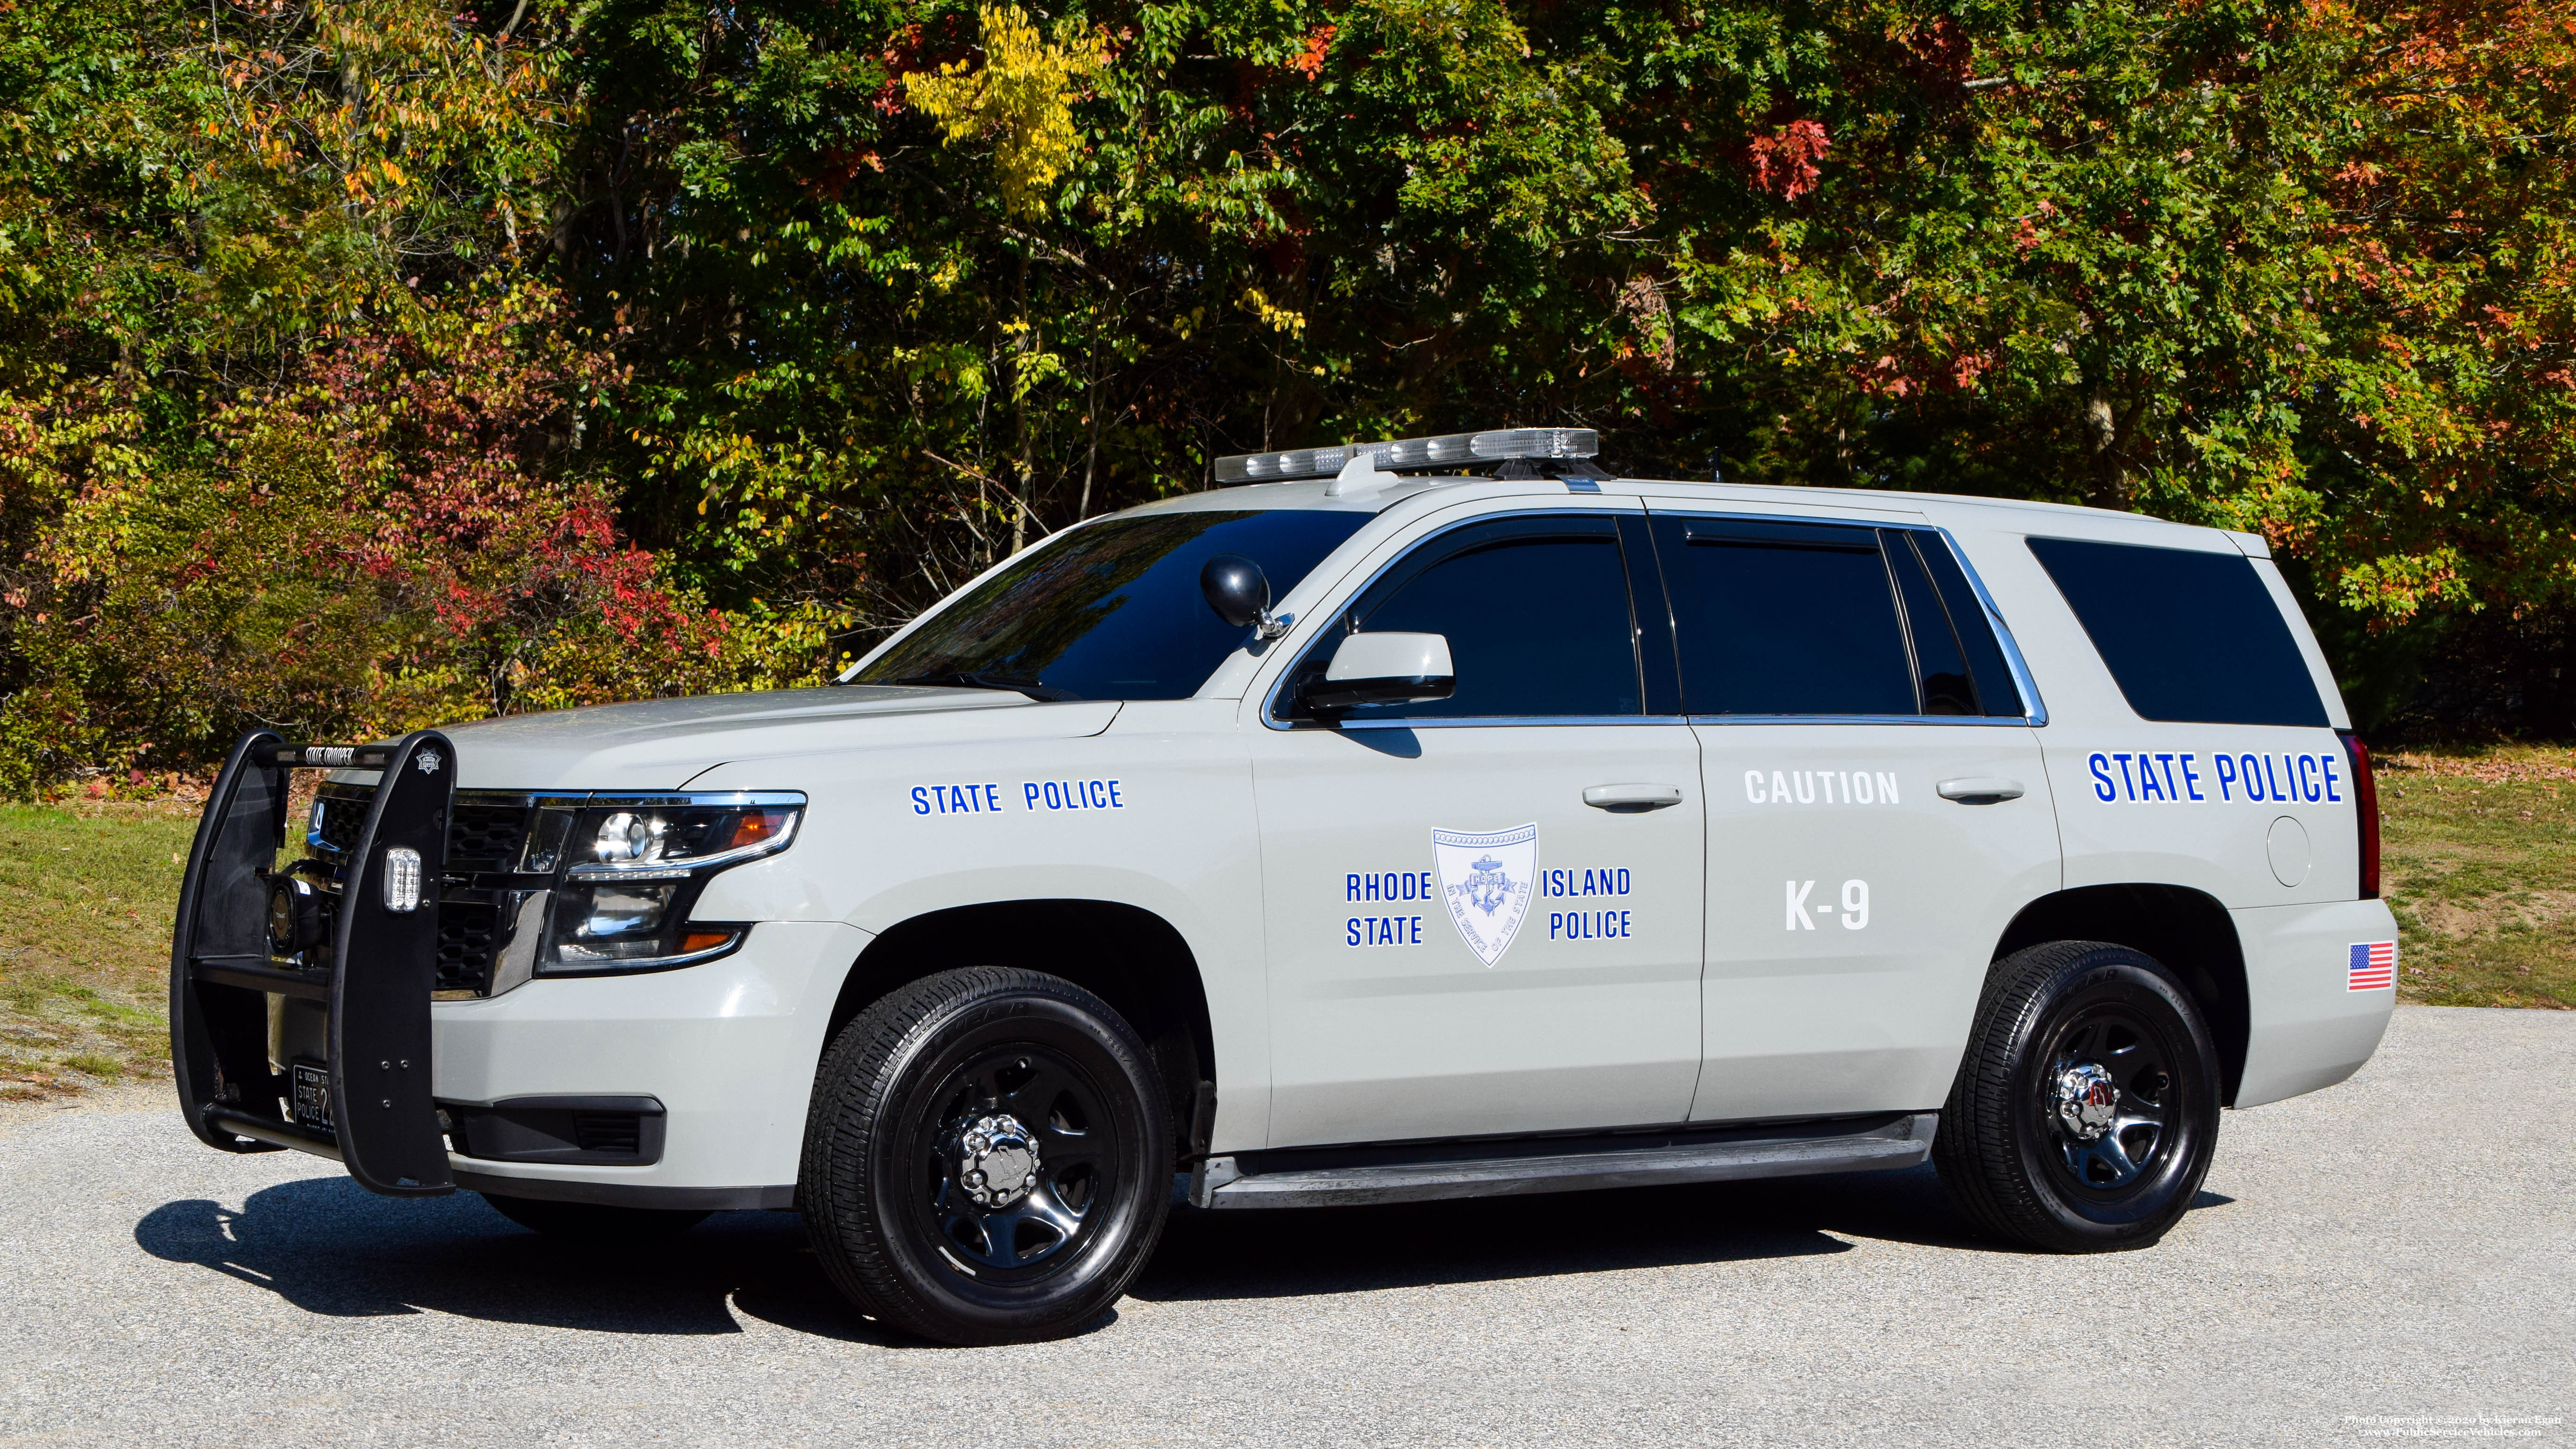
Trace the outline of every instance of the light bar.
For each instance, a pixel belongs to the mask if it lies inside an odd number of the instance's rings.
[[[1390,471],[1454,466],[1514,459],[1590,459],[1598,453],[1597,431],[1585,428],[1519,428],[1376,442],[1348,443],[1316,448],[1219,457],[1213,467],[1219,484],[1255,483],[1332,476],[1360,454],[1374,455],[1376,467]]]

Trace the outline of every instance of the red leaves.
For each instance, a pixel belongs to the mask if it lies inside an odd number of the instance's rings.
[[[1748,145],[1748,157],[1757,187],[1791,201],[1815,189],[1822,173],[1818,164],[1830,151],[1830,139],[1822,123],[1808,119],[1793,120],[1769,135],[1756,135]]]
[[[1319,76],[1337,27],[1329,23],[1319,27],[1310,34],[1305,50],[1290,62],[1290,67],[1304,74],[1310,82]]]

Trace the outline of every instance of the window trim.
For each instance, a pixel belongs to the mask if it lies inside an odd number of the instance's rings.
[[[1264,728],[1279,732],[1449,728],[1556,728],[1606,725],[1683,724],[1685,716],[1644,714],[1607,716],[1548,715],[1379,719],[1323,723],[1309,719],[1280,719],[1277,709],[1303,655],[1321,636],[1302,638],[1296,651],[1282,651],[1279,671],[1262,694],[1258,715]],[[1408,561],[1423,547],[1459,530],[1512,519],[1535,517],[1600,518],[1614,523],[1611,539],[1620,548],[1622,568],[1629,595],[1632,659],[1640,648],[1637,616],[1639,583],[1626,536],[1614,527],[1618,518],[1647,516],[1642,508],[1535,504],[1480,513],[1448,522],[1401,544],[1395,554],[1353,587],[1308,612],[1319,630],[1328,627],[1383,579]],[[1669,609],[1659,570],[1652,584]]]
[[[1933,523],[1806,515],[1777,515],[1749,512],[1720,512],[1666,505],[1658,510],[1650,500],[1646,516],[1683,519],[1720,518],[1746,521],[1855,527],[1878,531],[1924,533],[1938,536],[1964,574],[1993,631],[2026,710],[2022,715],[1969,716],[1889,715],[1762,715],[1694,714],[1685,716],[1692,725],[1745,726],[1780,725],[1939,725],[1977,727],[2012,726],[2043,729],[2049,721],[2048,710],[2016,640],[1979,571],[1948,529]]]

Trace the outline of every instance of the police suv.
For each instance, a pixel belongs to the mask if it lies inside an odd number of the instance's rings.
[[[1934,1165],[1975,1222],[2034,1249],[2083,1252],[2151,1245],[2193,1201],[2226,1106],[2250,1107],[2341,1082],[2376,1049],[2395,995],[2371,771],[2321,655],[2260,538],[2104,512],[1982,499],[1609,478],[1586,431],[1518,429],[1222,459],[1216,488],[1081,523],[1000,564],[888,639],[833,687],[636,703],[488,721],[354,748],[247,735],[224,768],[191,853],[172,958],[173,1048],[187,1123],[214,1148],[317,1152],[385,1195],[474,1192],[531,1229],[598,1236],[683,1228],[717,1209],[797,1209],[829,1278],[865,1313],[937,1340],[992,1343],[1066,1333],[1099,1316],[1145,1264],[1176,1195],[1203,1209],[1324,1206]],[[329,770],[290,849],[288,799],[295,770]]]

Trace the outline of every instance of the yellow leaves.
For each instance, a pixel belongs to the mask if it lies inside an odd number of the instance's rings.
[[[913,105],[939,122],[950,146],[984,140],[991,145],[1002,199],[1011,213],[1032,218],[1043,213],[1049,189],[1067,167],[1082,140],[1070,113],[1080,82],[1108,64],[1105,43],[1070,20],[1059,22],[1052,41],[1043,36],[1017,6],[988,6],[979,11],[985,62],[979,70],[957,61],[943,66],[937,74],[918,73],[905,77],[906,92]]]
[[[1303,313],[1274,304],[1260,288],[1247,288],[1242,299],[1244,308],[1273,330],[1295,338],[1302,338],[1307,319]]]

